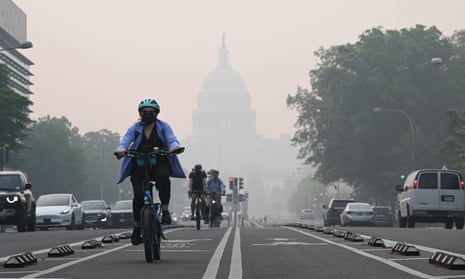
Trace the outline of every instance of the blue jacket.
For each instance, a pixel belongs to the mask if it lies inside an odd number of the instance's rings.
[[[141,122],[137,122],[130,126],[118,145],[116,150],[122,150],[137,149],[142,141],[143,131],[143,126]],[[158,119],[156,121],[157,134],[168,148],[176,147],[180,147],[179,142],[173,132],[172,128],[168,123]],[[182,178],[187,178],[183,170],[179,160],[176,155],[171,155],[167,157],[170,164],[172,170],[171,177]],[[126,178],[131,175],[132,158],[126,156],[123,160],[121,167],[120,176],[118,183],[121,183]]]
[[[225,191],[225,186],[222,180],[218,178],[219,179],[215,180],[212,178],[208,178],[206,182],[206,192],[209,193],[221,193]]]

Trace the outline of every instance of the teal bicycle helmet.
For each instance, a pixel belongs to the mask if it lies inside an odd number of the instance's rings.
[[[158,112],[160,112],[160,107],[158,103],[153,99],[145,99],[140,102],[138,106],[138,110],[141,111],[143,108],[148,107],[155,109]]]

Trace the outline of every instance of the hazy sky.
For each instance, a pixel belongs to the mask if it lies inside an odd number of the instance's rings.
[[[231,66],[245,79],[257,117],[257,132],[268,138],[278,137],[282,133],[293,133],[296,112],[286,108],[287,94],[295,94],[297,86],[309,88],[308,71],[316,65],[313,53],[317,48],[355,42],[364,30],[381,26],[387,29],[411,28],[416,24],[435,25],[446,35],[451,35],[453,31],[465,29],[465,1],[461,0],[324,0],[319,1],[307,0],[206,0],[165,1],[149,0],[13,0],[28,16],[28,39],[34,43],[34,49],[20,50],[36,64],[31,67],[32,81],[34,119],[48,114],[57,117],[66,116],[82,133],[105,128],[122,134],[137,117],[136,106],[141,99],[156,98],[161,106],[160,118],[171,123],[178,137],[182,139],[192,133],[192,112],[197,106],[197,98],[205,77],[217,64],[222,32],[225,32]]]

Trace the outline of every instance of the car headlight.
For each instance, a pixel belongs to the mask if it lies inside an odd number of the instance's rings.
[[[6,201],[11,204],[16,203],[19,199],[19,197],[15,195],[11,196],[7,196],[6,198]]]
[[[70,209],[68,208],[66,208],[59,213],[61,214],[68,214],[70,211]]]

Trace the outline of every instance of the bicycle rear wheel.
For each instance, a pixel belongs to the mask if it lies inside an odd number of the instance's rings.
[[[142,228],[144,245],[144,249],[146,261],[150,263],[153,262],[154,248],[154,226],[155,228],[154,221],[154,215],[152,209],[148,207],[143,207],[142,212]]]
[[[197,230],[200,230],[200,224],[201,220],[200,211],[200,202],[198,198],[197,197],[196,204],[196,213],[195,211],[196,217],[196,226]]]

